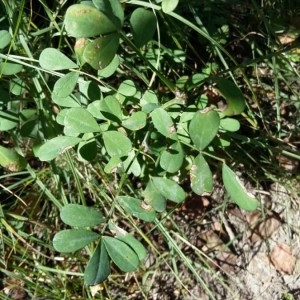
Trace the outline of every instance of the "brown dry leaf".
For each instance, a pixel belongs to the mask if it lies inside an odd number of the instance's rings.
[[[270,218],[269,217],[266,221],[262,221],[254,230],[251,236],[251,241],[254,243],[262,239],[265,239],[271,237],[272,234],[280,227],[281,223],[280,221],[273,217]]]
[[[213,227],[215,231],[219,232],[223,232],[222,228],[222,224],[218,221],[217,221],[213,223]]]
[[[207,249],[215,251],[216,250],[227,250],[225,245],[218,235],[212,230],[210,230],[200,234],[200,238],[204,240],[206,243],[205,245]]]
[[[24,286],[24,282],[21,280],[11,277],[6,277],[8,278],[4,278],[3,283],[4,287],[3,291],[5,295],[6,294],[10,296],[9,300],[10,299],[15,300],[20,300],[27,299],[27,294],[23,287]]]
[[[250,212],[247,214],[246,215],[246,219],[251,229],[254,229],[257,225],[259,221],[261,218],[261,212],[259,211],[253,211],[255,212]]]
[[[27,299],[27,294],[24,290],[20,288],[15,288],[17,289],[14,289],[10,292],[10,296],[12,300],[23,300]]]
[[[218,252],[216,256],[217,260],[218,260],[221,267],[221,270],[225,272],[226,273],[234,272],[234,269],[237,265],[238,256],[237,256],[231,252]]]
[[[293,174],[297,173],[297,172],[299,169],[299,161],[292,159],[289,158],[282,155],[277,155],[276,158],[278,162],[280,167],[284,169],[285,171],[290,172]]]
[[[103,286],[102,284],[98,284],[98,285],[91,286],[89,287],[92,295],[93,297],[99,292],[103,290]]]
[[[287,33],[283,33],[283,34],[278,35],[278,38],[279,40],[282,45],[286,45],[291,43],[295,41],[297,37],[298,36],[296,36],[292,34]]]
[[[270,259],[273,264],[277,270],[286,273],[290,275],[293,273],[295,266],[296,262],[296,258],[292,255],[291,247],[286,244],[277,244],[273,249],[270,254]]]
[[[254,212],[247,215],[247,220],[250,226],[251,230],[251,234],[250,238],[252,243],[254,243],[260,240],[268,238],[280,227],[281,223],[278,219],[272,216],[268,216],[267,219],[264,220],[262,216],[261,212]]]

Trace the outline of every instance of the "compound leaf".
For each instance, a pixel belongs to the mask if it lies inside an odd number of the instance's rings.
[[[95,251],[88,263],[84,273],[84,280],[86,284],[91,285],[96,285],[106,280],[110,273],[111,272],[110,267],[110,260],[106,249],[104,244],[101,240],[97,246]]]
[[[145,207],[143,207],[143,202],[139,199],[128,196],[118,196],[116,199],[119,203],[124,209],[125,211],[133,216],[148,222],[153,222],[156,216],[155,212],[153,208],[146,204],[145,203]]]
[[[203,155],[199,154],[194,160],[193,164],[190,171],[191,185],[192,190],[198,195],[201,195],[205,193],[211,193],[213,189],[213,177],[210,169],[209,166],[203,156]]]
[[[222,176],[225,187],[225,188],[232,199],[240,208],[249,211],[253,211],[257,209],[258,207],[258,200],[251,194],[246,191],[244,187],[239,180],[234,172],[225,164],[223,164],[222,171]]]
[[[196,147],[200,150],[202,150],[207,147],[217,134],[220,122],[219,114],[215,111],[209,110],[211,111],[199,111],[195,113],[193,118],[190,123],[188,130],[191,138]]]
[[[83,205],[75,204],[68,204],[63,207],[62,208],[60,212],[60,216],[63,222],[68,225],[76,227],[88,227],[95,226],[105,221],[105,219],[101,213],[97,210],[92,207],[88,207]]]
[[[69,35],[79,38],[90,37],[107,34],[117,30],[115,24],[102,12],[96,8],[90,5],[82,4],[74,4],[69,7],[66,12],[64,21],[66,30]]]
[[[53,71],[68,69],[74,68],[78,68],[77,64],[76,64],[65,55],[58,50],[54,48],[45,48],[41,53],[39,59],[39,64],[40,64],[42,68]]]
[[[55,158],[68,148],[72,147],[80,142],[81,140],[80,138],[67,136],[59,136],[49,140],[40,147],[35,151],[35,155],[42,161],[49,161]]]
[[[67,229],[69,230],[64,230],[59,232],[54,236],[53,241],[53,245],[56,251],[61,252],[74,252],[85,247],[85,246],[99,238],[98,234],[92,231],[84,229]]]
[[[136,270],[138,268],[139,264],[139,259],[137,255],[132,249],[132,248],[122,241],[116,238],[111,237],[107,236],[103,236],[102,240],[104,243],[109,256],[112,260],[122,271],[127,272],[132,272]]]
[[[132,14],[130,20],[130,24],[134,42],[135,43],[137,47],[141,47],[151,40],[156,30],[156,18],[152,11],[147,10],[143,8],[137,8]]]

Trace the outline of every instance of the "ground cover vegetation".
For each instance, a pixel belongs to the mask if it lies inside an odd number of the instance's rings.
[[[299,294],[296,277],[299,254],[299,133],[300,117],[299,60],[300,4],[296,1],[248,1],[228,0],[202,1],[164,0],[142,1],[137,0],[49,1],[3,0],[1,4],[0,35],[0,157],[1,299],[296,299]],[[268,274],[258,269],[265,261]],[[273,277],[273,286],[262,286]]]

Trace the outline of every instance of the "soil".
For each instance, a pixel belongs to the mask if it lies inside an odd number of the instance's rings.
[[[108,280],[106,284],[108,299],[188,300],[196,299],[201,300],[217,299],[221,300],[300,300],[300,202],[299,193],[295,192],[299,185],[296,181],[288,191],[287,185],[272,184],[268,192],[260,191],[261,199],[264,204],[263,212],[248,212],[242,211],[235,206],[228,206],[226,212],[213,209],[226,198],[221,188],[209,197],[190,197],[183,206],[175,210],[172,216],[173,222],[167,222],[170,234],[178,244],[206,286],[207,290],[195,280],[195,276],[179,258],[175,260],[168,246],[159,233],[153,230],[151,234],[151,238],[154,244],[160,252],[159,256],[150,250],[149,254],[140,272],[120,275]],[[10,286],[17,286],[15,290],[5,291],[10,295],[10,299],[18,300],[30,299],[23,289],[21,284],[11,283],[4,281],[6,290]],[[95,299],[101,299],[100,295],[96,293]],[[186,240],[180,239],[176,231]],[[103,286],[94,287],[102,290]],[[84,299],[76,297],[73,299]]]
[[[300,299],[300,240],[299,236],[300,224],[299,199],[298,195],[278,184],[273,184],[268,192],[261,192],[265,203],[265,213],[255,212],[244,212],[235,207],[228,210],[226,214],[220,213],[210,220],[203,217],[203,210],[211,204],[214,198],[190,198],[182,208],[174,213],[174,218],[180,230],[184,232],[190,245],[181,245],[183,251],[192,261],[193,265],[205,283],[215,299],[242,300],[273,300]],[[150,254],[146,263],[147,267],[155,267],[155,272],[148,275],[144,283],[149,285],[149,292],[146,297],[137,292],[127,295],[126,299],[151,299],[155,300],[168,299],[197,299],[206,300],[210,299],[208,292],[195,281],[195,277],[180,260],[175,262],[177,269],[178,281],[164,263],[159,264]],[[210,263],[206,271],[202,268],[203,264],[195,252],[201,252]],[[161,247],[163,241],[158,241]],[[117,292],[114,297],[119,297]]]

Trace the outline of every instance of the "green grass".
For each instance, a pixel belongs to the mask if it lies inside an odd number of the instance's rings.
[[[203,152],[214,175],[214,195],[221,198],[210,199],[209,208],[195,208],[197,217],[185,218],[184,204],[168,203],[166,211],[158,215],[154,222],[148,223],[133,217],[116,201],[118,196],[125,195],[141,199],[148,179],[152,176],[167,176],[183,185],[189,199],[195,197],[189,184],[189,166],[197,150],[188,140],[181,140],[187,154],[181,170],[170,175],[159,166],[160,154],[167,139],[155,140],[157,133],[148,113],[146,130],[129,134],[141,167],[141,176],[128,173],[133,161],[125,169],[112,172],[105,171],[110,158],[98,141],[96,158],[89,162],[80,160],[76,151],[69,149],[50,162],[39,161],[36,148],[47,140],[64,133],[61,125],[56,122],[57,115],[63,108],[52,100],[51,94],[56,81],[64,75],[64,71],[51,71],[39,66],[39,56],[45,48],[56,48],[74,61],[74,38],[67,36],[63,26],[64,15],[68,7],[76,1],[40,1],[13,0],[0,3],[0,29],[9,31],[11,42],[0,51],[1,66],[10,63],[23,66],[22,71],[12,74],[0,71],[0,112],[12,111],[19,116],[15,127],[0,131],[0,145],[14,150],[27,159],[29,165],[23,170],[13,170],[6,166],[0,167],[0,270],[2,274],[1,299],[9,299],[8,290],[23,289],[32,300],[38,297],[53,299],[124,299],[130,296],[140,299],[150,299],[157,293],[173,287],[174,299],[189,299],[200,290],[211,299],[217,299],[217,291],[221,290],[234,300],[236,293],[227,285],[228,277],[214,267],[217,251],[206,251],[202,241],[191,242],[189,232],[198,227],[201,233],[210,230],[214,219],[221,224],[232,204],[217,187],[221,184],[221,165],[225,160],[250,186],[267,191],[271,183],[278,182],[290,188],[298,176],[280,165],[279,156],[287,158],[291,164],[297,164],[300,159],[298,142],[300,118],[299,61],[298,21],[300,8],[297,1],[282,2],[275,8],[268,1],[261,7],[258,0],[243,4],[238,1],[213,1],[201,4],[196,1],[181,1],[175,11],[166,14],[161,11],[159,1],[122,1],[126,16],[118,52],[121,63],[112,77],[100,78],[88,64],[78,70],[82,84],[89,80],[100,87],[102,95],[113,94],[124,80],[132,79],[137,89],[135,96],[119,98],[124,114],[139,110],[139,97],[148,89],[153,91],[161,106],[177,121],[182,111],[182,103],[195,111],[206,101],[215,108],[221,98],[214,85],[215,76],[226,77],[239,86],[246,98],[246,111],[234,117],[242,125],[236,133],[221,129],[218,133],[225,144],[212,144]],[[99,288],[98,293],[93,297],[90,287],[84,284],[83,276],[86,265],[96,246],[91,245],[76,253],[62,254],[55,251],[52,242],[55,233],[66,228],[59,216],[59,210],[69,202],[96,207],[106,218],[134,235],[150,252],[148,259],[133,273],[126,274],[113,265],[111,275]],[[138,49],[131,39],[128,18],[138,6],[154,11],[158,20],[153,41]],[[294,40],[288,44],[280,44],[279,35],[291,33]],[[232,240],[225,239],[224,245],[230,248],[241,238],[237,233]],[[192,79],[195,74],[208,74],[194,84]],[[108,234],[108,222],[96,231]],[[95,96],[92,85],[89,95]],[[192,107],[195,103],[199,104],[197,109]],[[151,152],[146,148],[153,145]],[[115,126],[113,121],[108,126]]]

